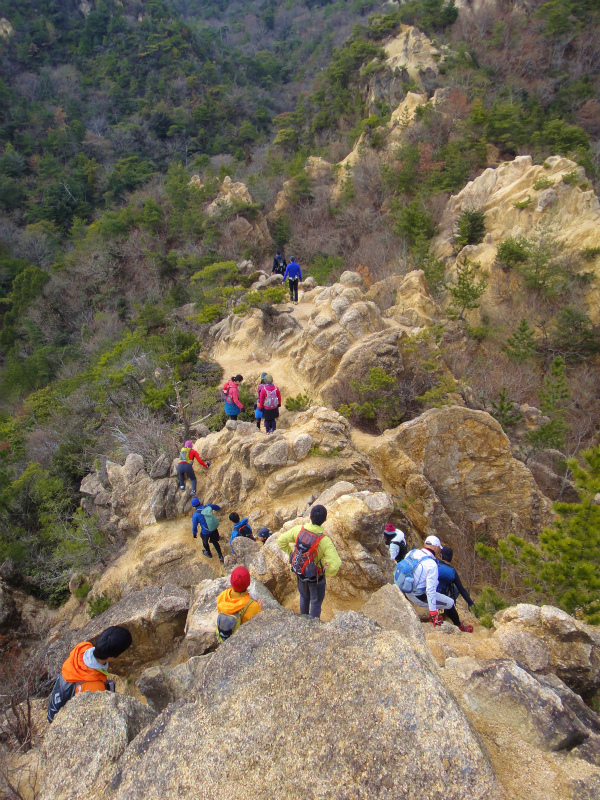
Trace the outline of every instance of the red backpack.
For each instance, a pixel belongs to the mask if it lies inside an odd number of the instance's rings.
[[[302,527],[296,538],[294,549],[290,557],[291,570],[304,580],[318,580],[323,573],[323,569],[315,560],[319,543],[324,538],[324,534],[317,534],[309,531]]]

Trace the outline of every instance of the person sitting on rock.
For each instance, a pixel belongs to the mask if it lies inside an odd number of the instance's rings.
[[[226,415],[232,420],[237,420],[237,416],[245,408],[239,399],[239,388],[243,380],[243,376],[239,374],[234,376],[223,386],[222,395],[224,402],[224,410]]]
[[[265,430],[268,435],[276,430],[276,420],[279,416],[279,408],[281,405],[281,396],[279,388],[274,385],[272,376],[267,374],[264,379],[264,384],[260,387],[258,399],[258,406],[265,421]]]
[[[438,581],[438,560],[441,556],[441,543],[438,537],[431,535],[426,538],[423,548],[410,551],[405,558],[412,558],[418,562],[413,574],[414,578],[413,592],[404,594],[414,605],[425,608],[429,608],[430,621],[436,626],[442,624],[444,611],[448,612],[448,615],[453,622],[458,618],[453,599],[437,591]],[[455,622],[457,626],[461,622]]]
[[[385,525],[384,533],[385,543],[389,548],[391,558],[397,563],[401,561],[407,554],[407,546],[404,533],[399,528],[398,530],[392,522]]]
[[[185,481],[186,477],[190,478],[192,485],[191,495],[196,495],[197,481],[193,467],[193,461],[194,459],[207,470],[211,463],[203,461],[199,454],[193,448],[193,444],[190,440],[186,440],[180,452],[180,460],[177,466],[177,472],[180,490],[183,492],[185,489]]]
[[[233,540],[239,536],[254,540],[254,534],[246,516],[242,520],[237,512],[232,512],[229,516],[229,520],[234,523],[229,542],[232,553],[234,553]]]
[[[282,281],[285,285],[285,280],[288,279],[291,298],[291,302],[297,304],[298,302],[298,288],[299,284],[302,280],[302,276],[300,266],[296,263],[294,255],[292,256],[290,261],[287,266]]]
[[[271,535],[270,530],[266,527],[261,527],[256,534],[256,540],[264,544]]]
[[[455,569],[449,565],[453,557],[453,550],[449,547],[445,546],[441,548],[441,560],[438,564],[438,581],[437,592],[447,596],[456,601],[459,595],[463,597],[470,610],[474,603]],[[469,624],[461,624],[458,613],[455,607],[456,617],[449,615],[454,624],[460,628],[463,632],[473,632],[473,626]]]
[[[202,554],[211,559],[212,555],[210,548],[210,542],[214,545],[216,551],[220,562],[223,563],[224,559],[219,543],[220,536],[218,529],[218,521],[214,515],[207,512],[221,510],[220,506],[216,504],[202,504],[198,498],[193,498],[191,504],[194,509],[192,517],[193,533],[193,538],[197,538],[198,525],[200,528],[200,534],[203,545]],[[210,519],[212,516],[214,527],[211,528]]]
[[[255,601],[247,591],[251,581],[251,577],[247,568],[243,566],[237,566],[230,575],[230,588],[224,590],[217,598],[217,637],[221,643],[229,638],[237,628],[262,611],[262,601]]]
[[[131,633],[125,628],[120,626],[110,626],[99,635],[95,646],[88,642],[83,642],[75,646],[62,666],[61,672],[56,681],[49,699],[47,710],[47,720],[51,723],[59,710],[77,693],[89,691],[99,691],[114,690],[114,682],[107,680],[109,664],[132,645]]]
[[[326,589],[326,578],[335,576],[341,567],[341,560],[331,539],[324,534],[322,526],[327,517],[327,509],[322,505],[314,505],[310,511],[310,523],[293,527],[278,537],[277,542],[285,554],[289,556],[292,570],[296,575],[300,601],[300,613],[319,620]]]
[[[284,275],[286,269],[287,263],[285,259],[282,255],[280,250],[277,250],[273,260],[272,274],[280,275]]]
[[[259,385],[257,389],[257,400],[254,405],[255,413],[255,417],[258,430],[262,429],[261,428],[262,412],[258,407],[258,397],[260,393],[260,390],[265,381],[266,376],[267,378],[267,373],[263,372],[260,377],[260,381]]]

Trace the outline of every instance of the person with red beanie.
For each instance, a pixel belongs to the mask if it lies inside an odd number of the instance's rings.
[[[243,566],[237,566],[230,575],[230,587],[222,592],[217,599],[217,608],[218,612],[217,623],[217,635],[220,642],[225,641],[242,624],[248,621],[262,611],[262,601],[255,602],[248,591],[251,581],[251,577],[247,568]]]

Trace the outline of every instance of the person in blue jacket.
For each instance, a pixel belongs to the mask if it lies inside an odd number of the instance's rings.
[[[203,509],[208,507],[214,511],[218,511],[222,508],[216,504],[202,504],[198,498],[194,497],[190,503],[194,509],[192,518],[193,532],[192,530],[193,538],[197,538],[198,525],[200,528],[200,534],[204,549],[202,552],[207,557],[212,558],[212,554],[210,550],[210,542],[214,545],[216,551],[220,562],[223,563],[224,559],[219,543],[220,538],[218,528],[212,531],[209,530],[205,517],[202,513]]]
[[[232,512],[229,516],[230,521],[234,523],[230,538],[230,542],[231,552],[235,554],[233,546],[233,540],[239,536],[247,538],[254,539],[252,529],[247,518],[240,519],[238,512]]]
[[[298,302],[298,286],[300,281],[302,281],[302,276],[300,266],[296,263],[294,255],[292,256],[290,261],[287,266],[282,280],[285,285],[285,279],[288,279],[291,298],[291,302],[297,304]]]
[[[442,560],[438,562],[438,583],[437,592],[456,600],[460,594],[463,598],[470,609],[474,604],[467,590],[463,585],[457,572],[450,564],[453,557],[453,550],[449,547],[445,546],[441,548],[441,556]],[[461,624],[455,605],[452,610],[455,614],[448,614],[453,623],[461,630],[467,632],[472,632],[474,628],[470,625]]]

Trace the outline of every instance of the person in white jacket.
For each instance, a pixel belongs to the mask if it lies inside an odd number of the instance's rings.
[[[410,552],[419,562],[414,571],[414,584],[413,591],[404,595],[414,604],[420,607],[429,608],[430,619],[434,626],[442,624],[444,611],[448,611],[451,618],[454,605],[454,599],[437,592],[438,578],[438,563],[436,559],[441,558],[441,542],[437,536],[428,536],[425,541],[424,546],[421,550],[414,550]]]
[[[406,555],[408,550],[404,532],[396,527],[392,522],[385,525],[384,536],[386,544],[389,548],[390,556],[396,563],[400,562]]]

